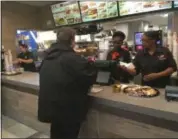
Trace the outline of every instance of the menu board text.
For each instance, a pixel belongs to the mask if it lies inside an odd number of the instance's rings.
[[[55,23],[56,26],[58,26],[72,24],[81,23],[81,18],[78,2],[64,2],[66,3],[62,3],[56,4],[51,6],[51,8],[53,15]]]

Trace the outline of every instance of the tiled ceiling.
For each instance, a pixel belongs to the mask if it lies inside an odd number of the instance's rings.
[[[27,4],[28,5],[40,7],[53,4],[63,2],[65,1],[17,1],[20,3]]]

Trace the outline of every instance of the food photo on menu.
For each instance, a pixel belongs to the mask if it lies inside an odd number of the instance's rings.
[[[136,2],[130,1],[119,1],[119,8],[120,14],[121,16],[134,14],[146,12],[159,10],[162,9],[168,9],[172,7],[172,1],[134,1]]]
[[[172,8],[172,1],[144,1],[143,4],[143,12],[154,11],[162,9],[167,9]]]
[[[98,17],[99,19],[106,18],[107,18],[107,3],[105,2],[99,2],[98,7]]]
[[[117,3],[116,1],[111,1],[109,2],[108,0],[107,4],[107,8],[108,18],[110,17],[114,17],[118,16],[118,12]]]
[[[134,1],[136,2],[128,1],[119,1],[119,8],[120,14],[121,16],[134,14],[139,13],[141,13],[143,9],[143,6],[141,1]]]
[[[53,14],[53,15],[56,27],[57,26],[64,25],[68,24],[67,23],[65,15],[64,17],[65,13],[64,11],[59,13]]]
[[[107,18],[114,17],[118,16],[117,3],[116,1],[83,1],[85,2],[80,2],[80,6],[82,15],[82,18],[84,22],[96,20],[103,19]]]
[[[78,3],[74,2],[75,3],[68,5],[70,4],[66,5],[66,10],[65,8],[66,14],[66,16],[68,24],[74,24],[82,22],[81,21],[80,13]]]
[[[80,12],[78,2],[64,2],[66,3],[57,4],[52,6],[52,11],[54,19],[56,26],[66,25],[69,24],[73,24],[80,23],[81,21]]]
[[[53,15],[53,16],[55,23],[56,26],[65,25],[67,24],[66,17],[65,6],[64,8],[63,4],[54,4],[56,5],[52,5],[51,8]]]
[[[80,2],[80,6],[82,15],[83,21],[88,21],[92,20],[97,19],[97,15],[98,17],[97,11],[96,2],[88,1],[84,1],[86,2]]]

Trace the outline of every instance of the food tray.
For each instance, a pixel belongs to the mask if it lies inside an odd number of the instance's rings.
[[[21,72],[19,72],[8,74],[4,72],[1,72],[2,75],[11,76],[13,76],[18,75],[23,73]]]
[[[157,93],[153,95],[148,95],[138,96],[131,93],[127,93],[127,95],[134,97],[146,98],[150,98],[155,97],[160,95],[160,93],[157,89],[153,88]]]

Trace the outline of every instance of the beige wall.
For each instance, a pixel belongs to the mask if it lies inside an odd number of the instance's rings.
[[[14,57],[16,56],[16,48],[15,44],[16,40],[16,30],[19,29],[28,29],[45,30],[54,29],[55,27],[51,10],[49,4],[48,6],[40,7],[36,7],[11,1],[11,2],[6,1],[1,3],[2,9],[2,23],[2,45],[4,45],[5,49],[11,49]]]
[[[2,12],[2,33],[2,45],[4,45],[5,49],[11,49],[14,57],[16,54],[16,48],[15,44],[16,38],[16,30],[19,29],[40,29],[40,22],[38,21],[39,17],[39,12],[38,8],[22,4],[14,2],[2,2],[1,4],[2,8],[1,12]]]
[[[41,8],[40,7],[39,14],[39,18],[41,26],[41,29],[46,30],[50,29],[54,29],[55,27],[54,21],[51,10],[50,5],[46,6],[45,6]]]

